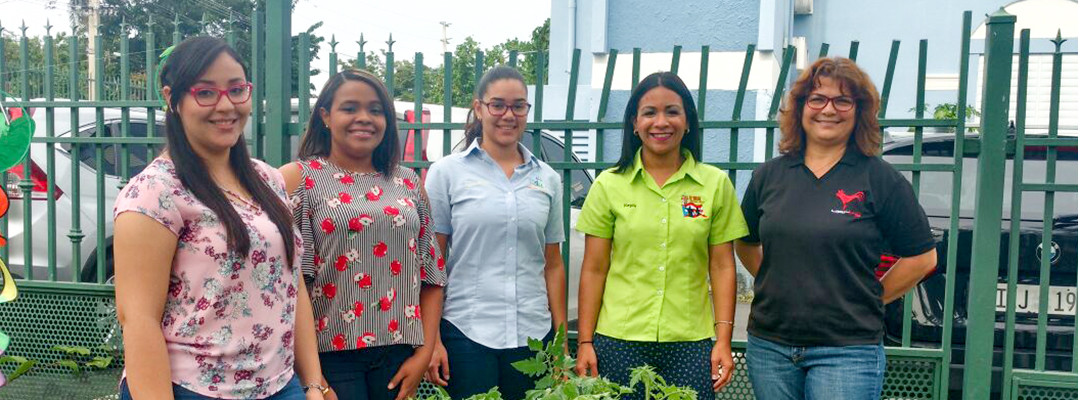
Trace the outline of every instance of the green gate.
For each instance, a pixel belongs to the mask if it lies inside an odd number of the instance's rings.
[[[0,232],[13,233],[12,218],[22,219],[21,260],[11,260],[9,248],[0,249],[4,261],[19,261],[23,296],[14,303],[0,305],[0,328],[15,338],[8,353],[44,361],[37,371],[0,390],[4,398],[40,398],[45,392],[80,399],[113,395],[123,355],[117,354],[110,368],[73,378],[66,367],[50,363],[62,357],[53,345],[83,346],[104,357],[118,351],[112,292],[105,267],[110,263],[109,248],[112,205],[105,200],[124,183],[134,159],[150,160],[164,143],[155,121],[160,119],[155,77],[151,74],[135,87],[128,75],[131,63],[142,63],[148,71],[154,71],[161,45],[151,32],[145,36],[148,51],[135,58],[127,51],[128,37],[120,38],[120,88],[108,89],[103,78],[94,82],[96,93],[114,93],[115,99],[86,101],[85,77],[78,67],[82,46],[73,37],[68,65],[56,65],[52,35],[45,35],[45,65],[29,66],[28,43],[23,26],[18,63],[4,59],[4,44],[0,41],[0,88],[19,97],[5,102],[8,107],[34,108],[45,116],[33,141],[38,151],[25,159],[22,171],[40,170],[45,178],[43,194],[29,172],[10,180],[9,171],[0,171],[0,183],[20,194],[10,215],[0,222]],[[988,19],[984,105],[980,136],[967,138],[966,111],[972,15],[964,13],[959,38],[961,45],[955,119],[925,119],[925,87],[928,41],[919,41],[915,118],[889,120],[886,115],[901,42],[893,41],[881,89],[881,127],[908,127],[914,132],[911,162],[894,165],[908,174],[918,194],[925,173],[949,174],[951,216],[948,232],[959,232],[960,193],[964,193],[963,157],[978,153],[976,222],[965,347],[965,399],[987,399],[992,380],[993,328],[996,322],[995,299],[1006,153],[1015,153],[1013,197],[1029,190],[1046,192],[1044,244],[1050,244],[1052,193],[1078,190],[1077,185],[1054,184],[1055,146],[1078,146],[1075,138],[1060,139],[1053,128],[1048,139],[1024,138],[1025,78],[1020,71],[1016,138],[1007,139],[1007,119],[1015,18],[1001,11]],[[250,133],[252,154],[278,166],[292,159],[291,140],[303,131],[312,95],[306,90],[289,94],[291,57],[298,57],[299,87],[308,87],[310,64],[306,34],[300,34],[296,55],[290,48],[290,12],[286,1],[250,15],[250,72],[256,87]],[[749,43],[734,104],[729,116],[707,115],[709,46],[701,46],[698,100],[702,128],[717,135],[705,135],[704,146],[726,150],[727,158],[704,160],[744,179],[760,162],[738,156],[742,138],[762,130],[766,158],[774,157],[780,102],[788,82],[795,51],[791,46],[774,55],[780,67],[765,120],[740,119],[756,47]],[[573,51],[564,120],[542,120],[547,53],[523,54],[535,61],[534,117],[529,130],[565,131],[562,160],[572,160],[573,131],[595,131],[597,162],[548,162],[563,176],[565,204],[569,208],[573,170],[595,172],[613,165],[604,154],[604,136],[621,134],[621,121],[606,121],[619,49],[609,49],[597,116],[580,120],[574,113],[582,51]],[[904,297],[901,334],[889,348],[884,399],[948,399],[953,364],[954,318],[943,318],[939,345],[925,347],[912,341],[913,296]],[[1043,334],[1048,328],[1043,300],[1038,330],[1038,365],[1034,370],[1015,370],[1012,364],[1017,236],[1011,236],[1010,271],[1003,386],[1009,397],[1027,399],[1074,398],[1078,393],[1078,360],[1069,372],[1044,369]],[[441,132],[444,154],[450,151],[451,131],[462,129],[464,121],[452,121],[452,53],[444,53],[443,123],[401,123],[398,129],[414,132],[415,154],[423,154],[423,131]],[[956,131],[951,163],[922,162],[925,128],[947,128]],[[1050,173],[1048,182],[1021,182],[1022,150],[1028,146],[1048,146]],[[754,398],[744,368],[744,342],[734,343],[738,373],[720,399]],[[958,234],[946,235],[945,277],[955,277],[960,243]],[[423,112],[423,54],[414,55],[414,112]],[[91,209],[96,223],[90,236],[79,218],[58,222],[58,198],[74,216]],[[86,156],[85,162],[68,162],[69,190],[57,192],[58,157]],[[946,279],[943,316],[956,316],[955,279]],[[1052,104],[1054,126],[1058,127],[1060,53],[1057,45]],[[631,49],[632,74],[632,85],[640,80],[641,49]],[[98,36],[92,60],[102,72],[106,52]],[[484,53],[476,54],[475,71],[465,71],[477,81],[484,71]],[[94,179],[95,196],[80,195],[81,179]],[[1028,64],[1028,33],[1022,35],[1019,66]],[[1049,266],[1042,261],[1041,297],[1047,296]],[[333,39],[328,68],[331,74],[340,69]],[[669,69],[677,73],[682,47],[675,46]],[[564,242],[566,267],[571,256],[584,250]],[[856,60],[860,43],[853,41],[844,55]],[[390,92],[395,92],[392,66],[385,73]],[[46,210],[42,222],[27,218],[42,207]],[[291,98],[298,98],[297,120],[292,121]],[[566,210],[563,226],[570,238],[570,212]],[[391,38],[385,65],[394,66]],[[506,59],[515,67],[521,55],[513,51]],[[408,166],[424,170],[430,162],[406,162]],[[233,44],[240,33],[230,29],[224,33]],[[31,71],[40,71],[40,85],[32,85]],[[45,226],[44,237],[34,236],[34,226]],[[827,56],[831,46],[823,43],[817,55]],[[119,179],[115,182],[105,171],[111,166]],[[43,242],[45,259],[34,258]],[[168,43],[178,43],[182,38],[178,30]],[[1012,201],[1012,214],[1020,209],[1020,200]],[[540,135],[532,135],[534,148],[539,148]],[[361,50],[357,63],[364,65],[366,52]],[[0,365],[9,374],[13,365]],[[63,116],[69,123],[54,123]],[[82,269],[93,264],[91,274]]]

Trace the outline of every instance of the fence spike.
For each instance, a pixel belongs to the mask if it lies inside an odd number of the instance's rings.
[[[363,33],[361,33],[360,38],[360,40],[356,42],[360,47],[360,52],[363,53],[365,44],[369,42],[365,40],[364,37]]]
[[[331,52],[336,52],[335,48],[338,43],[335,38],[335,34],[334,33],[331,37],[331,42],[330,40],[329,44],[331,48]]]
[[[53,27],[51,24],[50,20],[47,18],[45,27],[46,31],[46,36],[50,35],[51,28]]]
[[[1056,38],[1052,39],[1051,42],[1055,44],[1055,51],[1057,52],[1061,51],[1061,46],[1067,39],[1062,38],[1061,33],[1061,29],[1057,29],[1057,34]]]
[[[389,40],[386,41],[386,42],[388,46],[388,52],[392,52],[392,47],[395,42],[392,37],[392,33],[390,33],[389,36]]]
[[[25,20],[22,20],[22,24],[20,28],[22,32],[22,36],[25,37],[26,35],[26,31],[28,28],[25,23]]]
[[[155,24],[154,20],[153,15],[149,15],[148,18],[147,25],[148,29],[151,29],[152,31],[152,28]]]

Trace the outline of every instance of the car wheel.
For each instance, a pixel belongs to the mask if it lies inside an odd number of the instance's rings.
[[[79,281],[82,282],[96,283],[98,275],[98,249],[94,249],[81,271]],[[114,263],[112,239],[111,237],[106,240],[105,269],[105,278],[108,283],[114,275]]]

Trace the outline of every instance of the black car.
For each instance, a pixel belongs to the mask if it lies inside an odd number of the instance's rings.
[[[1046,370],[1069,371],[1071,366],[1076,304],[1076,266],[1078,262],[1078,193],[1056,193],[1052,225],[1052,247],[1046,252],[1041,248],[1044,225],[1045,194],[1041,192],[1025,192],[1022,197],[1020,219],[1014,358],[1014,369],[1033,369],[1035,361],[1041,257],[1050,257],[1051,267],[1047,338]],[[971,258],[973,218],[976,188],[977,156],[968,150],[964,157],[958,232],[957,261],[952,278],[945,274],[951,216],[952,174],[948,172],[922,172],[919,196],[937,240],[938,264],[936,271],[912,289],[912,346],[917,347],[940,348],[943,329],[946,280],[953,279],[955,288],[951,379],[950,390],[961,390],[962,384]],[[997,397],[1000,391],[1005,326],[1006,288],[1011,230],[1011,198],[1013,155],[1011,150],[1006,166],[1003,224],[998,275],[992,397]],[[923,142],[922,163],[951,164],[954,159],[954,134],[926,136]],[[1027,146],[1024,153],[1023,178],[1024,183],[1044,183],[1046,174],[1046,148]],[[1078,184],[1078,147],[1059,147],[1057,152],[1056,183]],[[885,313],[886,339],[888,346],[901,344],[903,317],[903,302],[897,301],[887,305]],[[884,159],[892,163],[912,163],[913,139],[892,140],[884,146]],[[978,140],[975,135],[966,137],[971,142]],[[911,172],[902,172],[909,179]]]

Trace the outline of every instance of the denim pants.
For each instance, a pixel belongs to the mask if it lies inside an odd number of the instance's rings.
[[[413,355],[414,349],[409,345],[391,345],[353,350],[325,352],[319,354],[321,368],[323,375],[340,400],[388,400],[395,399],[399,391],[399,387],[391,391],[387,389],[389,382],[407,359]]]
[[[306,398],[301,385],[297,376],[295,374],[281,390],[265,399],[268,400],[303,400]],[[175,400],[201,400],[214,399],[214,397],[208,397],[184,388],[173,383],[173,396]],[[120,400],[133,400],[126,380],[121,381],[120,390]]]
[[[511,363],[535,356],[535,353],[526,346],[507,349],[495,349],[484,346],[469,339],[453,324],[443,319],[440,326],[442,342],[446,349],[449,362],[450,372],[447,390],[452,399],[464,399],[476,394],[485,393],[497,385],[503,399],[509,400],[524,399],[526,391],[535,388],[535,380],[515,369]],[[542,340],[546,343],[553,339],[553,330]]]
[[[749,334],[746,355],[749,375],[757,400],[871,400],[880,399],[886,362],[883,343],[871,345],[794,347],[776,343]]]
[[[597,366],[599,375],[628,388],[631,378],[631,369],[645,365],[651,366],[668,384],[690,388],[696,391],[698,400],[715,400],[715,393],[712,388],[710,355],[715,342],[710,339],[682,342],[656,342],[630,341],[613,338],[595,333],[592,344],[597,356]],[[635,392],[621,397],[628,400],[645,399],[643,384],[636,386]]]

